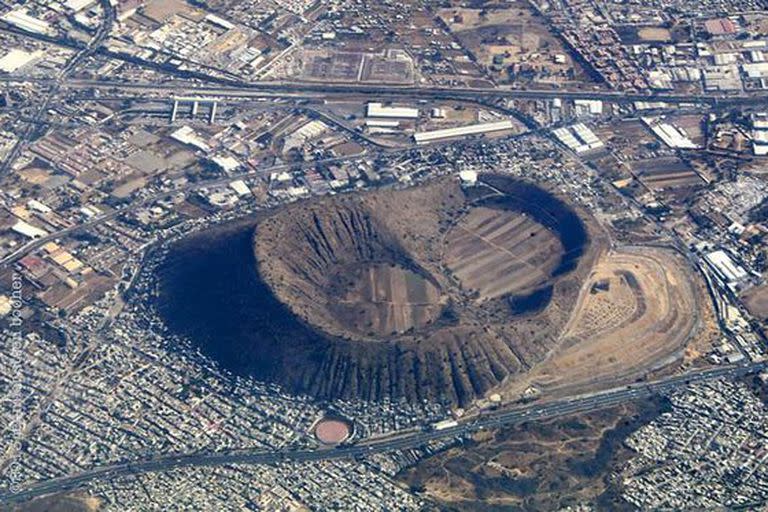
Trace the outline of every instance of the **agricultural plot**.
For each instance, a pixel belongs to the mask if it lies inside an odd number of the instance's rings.
[[[660,190],[669,188],[686,187],[693,187],[703,185],[704,181],[688,164],[676,158],[662,158],[651,160],[643,160],[633,163],[633,169],[639,177],[642,183],[652,190]]]
[[[351,285],[344,296],[336,305],[336,313],[354,329],[360,332],[382,335],[405,332],[412,328],[424,326],[435,320],[439,315],[442,307],[440,290],[437,286],[421,275],[399,266],[386,264],[365,265],[350,273]]]
[[[446,240],[447,248],[445,256],[445,264],[460,281],[465,290],[476,295],[479,302],[509,294],[524,294],[548,281],[564,250],[557,236],[525,214],[512,211],[500,211],[488,208],[477,208],[472,210],[453,229]]]

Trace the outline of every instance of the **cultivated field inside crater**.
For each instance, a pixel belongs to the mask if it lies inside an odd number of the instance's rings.
[[[488,208],[475,208],[460,220],[449,233],[446,243],[445,265],[459,280],[464,288],[471,293],[477,293],[479,301],[498,298],[510,293],[522,294],[532,290],[549,280],[561,257],[563,248],[556,234],[535,221],[531,216],[517,212],[501,212]]]
[[[365,264],[347,273],[338,301],[330,304],[330,308],[337,317],[353,331],[383,336],[400,334],[430,324],[438,318],[443,306],[443,298],[439,287],[417,273],[397,265],[384,263]]]

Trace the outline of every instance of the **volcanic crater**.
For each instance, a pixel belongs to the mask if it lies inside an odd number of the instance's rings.
[[[589,216],[548,191],[524,181],[501,175],[483,175],[477,186],[464,189],[454,177],[439,178],[408,188],[379,190],[309,199],[206,230],[180,240],[167,252],[158,268],[159,284],[156,307],[168,329],[189,339],[202,353],[230,371],[323,399],[410,400],[466,404],[510,378],[517,380],[550,355],[559,340],[602,245]]]
[[[588,229],[574,209],[554,195],[532,184],[504,176],[486,175],[478,186],[464,190],[454,178],[442,178],[416,187],[321,198],[284,207],[258,221],[253,234],[253,252],[259,278],[305,329],[302,336],[281,336],[271,344],[272,354],[279,345],[279,380],[294,389],[326,398],[437,400],[465,404],[515,374],[523,372],[545,357],[566,321],[590,264],[581,264],[591,255]],[[257,345],[260,333],[251,334]]]

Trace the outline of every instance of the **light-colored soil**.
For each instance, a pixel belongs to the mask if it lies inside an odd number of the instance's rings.
[[[50,496],[33,500],[31,502],[8,509],[4,508],[0,508],[0,510],[12,512],[96,512],[102,509],[101,502],[99,499],[79,493],[74,494]]]
[[[768,319],[768,286],[764,285],[747,290],[743,297],[746,306],[751,314],[755,317],[761,320]]]
[[[660,27],[647,27],[645,28],[641,28],[638,32],[638,37],[645,41],[652,41],[656,42],[665,41],[672,41],[672,34],[668,29]]]
[[[699,328],[706,304],[698,294],[691,272],[683,258],[673,251],[654,248],[634,248],[607,254],[595,267],[589,279],[582,288],[577,306],[564,330],[557,347],[548,359],[539,365],[524,379],[513,386],[517,392],[532,384],[549,396],[568,389],[570,393],[580,389],[586,391],[621,382],[628,382],[680,359],[691,335]]]

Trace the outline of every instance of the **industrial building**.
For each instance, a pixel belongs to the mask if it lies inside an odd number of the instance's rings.
[[[578,123],[569,127],[562,127],[554,130],[553,133],[561,143],[577,153],[583,153],[604,147],[604,143],[598,138],[592,130],[582,123]]]
[[[718,250],[707,254],[704,258],[716,274],[727,284],[735,284],[744,280],[749,276],[746,270],[734,262],[728,253],[723,250]]]
[[[415,108],[405,107],[398,107],[384,106],[380,103],[376,102],[367,103],[366,114],[367,117],[395,118],[410,119],[417,119],[419,116],[419,110]]]
[[[413,137],[417,144],[422,144],[459,137],[513,129],[515,124],[508,120],[503,121],[476,124],[461,127],[451,128],[415,133]]]
[[[574,99],[574,106],[577,112],[583,112],[592,115],[601,115],[603,112],[603,104],[601,100]]]
[[[364,122],[367,127],[390,128],[395,128],[399,127],[400,122],[396,120],[378,119],[368,119]]]
[[[12,227],[11,229],[15,232],[32,239],[39,238],[47,235],[48,233],[44,230],[40,228],[34,226],[22,220],[18,220]]]
[[[28,52],[20,49],[12,49],[0,59],[0,71],[7,73],[12,73],[38,60],[44,53],[40,50],[32,52]]]
[[[658,121],[652,118],[642,118],[642,120],[652,131],[652,132],[668,146],[677,149],[696,149],[698,147],[687,135],[682,129],[676,127],[669,123]]]
[[[764,156],[768,155],[768,113],[754,113],[752,116],[752,131],[753,153],[757,156]]]
[[[27,10],[23,8],[19,8],[8,12],[1,17],[0,18],[7,23],[28,32],[47,35],[53,35],[54,32],[50,24],[42,20],[40,20],[29,15]]]
[[[183,126],[170,134],[171,138],[177,141],[197,148],[205,152],[209,152],[210,148],[195,132],[193,128],[189,126]]]

